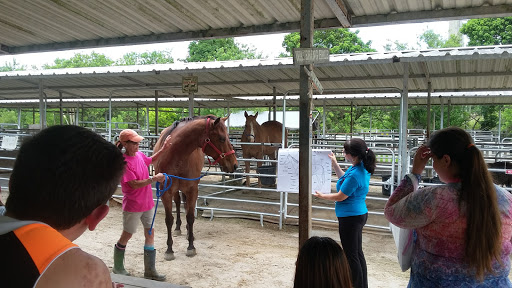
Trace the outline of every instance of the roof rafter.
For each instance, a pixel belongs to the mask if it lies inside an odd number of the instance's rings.
[[[214,86],[237,85],[248,85],[257,84],[272,85],[288,83],[296,83],[297,79],[270,79],[264,83],[260,80],[221,81],[217,82],[200,82],[201,86]],[[429,74],[427,70],[428,76],[426,77],[431,80],[435,78],[480,77],[512,76],[512,71],[494,72],[482,72],[460,73],[449,73]],[[79,85],[75,86],[61,85],[57,86],[45,85],[45,89],[57,90],[68,89],[104,89],[127,88],[140,88],[142,84],[128,84],[124,83],[122,84],[90,85]],[[364,75],[365,76],[319,78],[320,82],[335,82],[358,81],[383,80],[400,80],[404,77],[401,75],[368,76]],[[156,90],[160,90],[166,88],[177,87],[181,87],[181,83],[146,83],[145,86],[149,90],[152,86]],[[35,83],[34,86],[29,86],[9,88],[9,87],[2,88],[2,92],[9,93],[13,91],[19,91],[36,90],[39,88]],[[426,74],[411,74],[408,79],[418,79],[425,78]]]
[[[347,10],[346,6],[343,0],[325,0],[326,2],[329,6],[332,11],[340,22],[340,23],[344,28],[348,28],[352,26],[351,23],[351,17]]]

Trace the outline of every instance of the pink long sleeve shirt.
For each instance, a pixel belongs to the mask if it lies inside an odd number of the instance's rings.
[[[128,182],[134,180],[144,180],[149,178],[149,174],[148,167],[151,163],[153,159],[138,151],[135,156],[129,156],[124,154],[126,165],[125,172],[121,180],[121,184],[123,195],[123,203],[122,207],[124,211],[131,212],[146,212],[154,207],[153,195],[151,185],[149,185],[136,189],[131,188]]]

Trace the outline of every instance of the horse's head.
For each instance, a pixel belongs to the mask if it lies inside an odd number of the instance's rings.
[[[238,163],[236,157],[232,144],[230,142],[229,137],[225,123],[228,117],[218,118],[214,121],[207,122],[207,136],[209,140],[203,148],[203,152],[209,156],[215,159],[215,163],[219,163],[221,165],[222,171],[230,173],[235,171],[238,167]]]
[[[256,119],[258,115],[257,111],[255,115],[250,115],[245,111],[244,115],[246,119],[245,128],[243,132],[241,141],[244,142],[255,142],[255,135],[256,131],[255,130],[257,125],[259,125]]]

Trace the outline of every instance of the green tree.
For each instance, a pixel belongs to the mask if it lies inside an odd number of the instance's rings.
[[[498,114],[499,107],[495,105],[482,105],[484,106],[480,106],[481,113],[483,118],[480,122],[480,129],[485,131],[489,131],[494,129],[497,127],[499,119]]]
[[[234,38],[223,38],[221,39],[216,39],[192,41],[189,45],[189,56],[184,60],[187,62],[200,62],[221,61],[230,60],[253,59],[261,58],[261,53],[257,53],[255,49],[250,48],[246,45],[235,43]]]
[[[10,62],[5,62],[5,64],[4,66],[0,66],[0,72],[19,71],[27,70],[25,65],[21,65],[18,63],[17,63],[16,59],[13,59],[12,63]]]
[[[112,66],[114,63],[114,61],[106,56],[95,52],[92,52],[90,55],[86,54],[77,53],[69,59],[64,59],[58,58],[54,60],[54,65],[47,64],[43,65],[43,69],[55,69],[66,68],[89,67],[99,67]]]
[[[502,123],[501,128],[504,133],[504,137],[512,137],[512,106],[510,105],[506,105],[501,107],[502,109]]]
[[[402,43],[397,40],[396,39],[393,43],[388,39],[386,44],[382,47],[386,50],[384,51],[400,51],[411,50],[415,50],[415,48],[410,46],[406,43]]]
[[[460,32],[469,38],[468,46],[480,46],[495,45],[512,44],[512,17],[505,17],[503,18],[490,18],[472,19],[462,25]]]
[[[462,38],[461,34],[451,34],[448,39],[444,39],[441,35],[434,32],[433,30],[429,29],[424,32],[424,33],[420,35],[420,41],[424,42],[428,49],[441,48],[460,47],[463,45]]]
[[[117,65],[140,65],[155,64],[159,64],[174,63],[174,59],[171,55],[171,51],[167,50],[162,51],[144,52],[142,53],[132,52],[125,54],[118,60],[116,62]]]
[[[495,45],[512,44],[512,17],[505,17],[503,18],[490,18],[472,19],[462,25],[460,32],[469,38],[468,46],[478,46]],[[470,119],[469,122],[472,126],[473,129],[488,130],[496,129],[498,125],[498,112],[501,107],[494,105],[486,105],[484,106],[475,106],[469,114]],[[508,113],[504,109],[505,127],[510,124],[507,123]]]
[[[462,35],[459,33],[455,34],[451,34],[444,44],[443,48],[456,47],[461,47],[463,46]]]
[[[339,29],[318,30],[314,32],[313,47],[320,48],[328,48],[331,54],[357,53],[364,52],[375,52],[376,50],[371,47],[371,41],[364,43],[358,36],[359,30],[352,32],[345,28],[337,28]],[[280,57],[286,57],[291,56],[293,52],[293,48],[299,48],[300,44],[300,33],[295,32],[285,36],[284,40],[282,45],[289,54],[281,54]]]

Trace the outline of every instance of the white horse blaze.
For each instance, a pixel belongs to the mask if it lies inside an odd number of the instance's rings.
[[[250,123],[250,135],[248,136],[248,140],[253,143],[254,141],[255,143],[255,137],[253,123]]]

